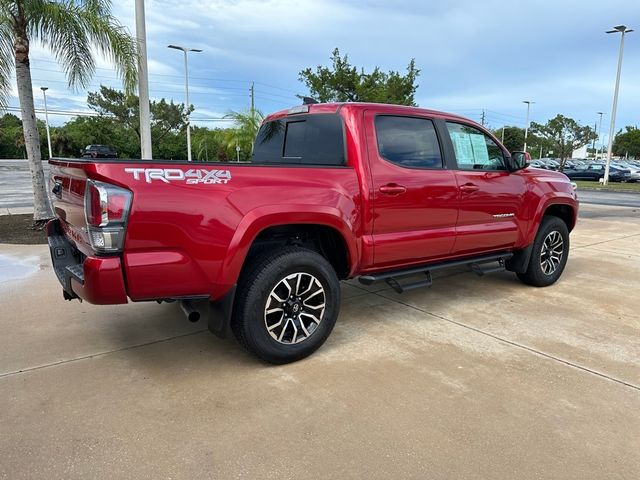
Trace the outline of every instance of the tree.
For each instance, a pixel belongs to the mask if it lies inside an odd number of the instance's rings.
[[[555,118],[551,119],[544,125],[533,122],[531,123],[530,132],[543,138],[549,141],[552,150],[555,156],[560,159],[560,171],[563,171],[566,160],[572,155],[573,151],[589,143],[596,137],[596,133],[591,127],[579,125],[574,119],[558,114]]]
[[[511,152],[516,151],[521,151],[523,147],[524,143],[524,129],[514,126],[504,126],[504,139],[502,142],[505,147]],[[501,128],[493,131],[494,134],[497,138],[502,139],[502,135],[503,129]]]
[[[253,151],[253,144],[261,124],[264,117],[262,113],[258,110],[254,109],[243,112],[238,112],[230,111],[225,117],[233,120],[235,125],[234,128],[228,130],[226,137],[226,143],[227,149],[234,149],[233,158],[236,158],[235,150],[236,146],[240,147],[241,158],[248,161]]]
[[[138,96],[101,85],[99,92],[89,92],[87,100],[88,106],[102,116],[124,125],[133,131],[138,136],[138,146],[140,142],[139,100]],[[171,132],[181,131],[186,128],[187,120],[187,112],[184,104],[176,104],[172,101],[167,103],[164,98],[159,101],[150,101],[152,143],[157,144]],[[190,106],[190,111],[193,111],[193,106]]]
[[[22,134],[22,123],[18,117],[8,113],[0,118],[0,158],[24,158],[24,138]]]
[[[614,139],[613,149],[613,153],[618,156],[626,156],[628,155],[635,158],[640,158],[640,129],[633,126],[627,126],[625,132],[619,132]]]
[[[213,130],[196,126],[192,126],[192,140],[195,147],[195,156],[198,161],[226,161],[230,157],[227,146],[227,142],[228,130],[221,129],[217,128]],[[235,142],[232,147],[233,151],[233,156],[235,159]]]
[[[111,14],[111,2],[107,0],[0,0],[0,106],[6,106],[9,94],[11,72],[14,67],[21,112],[24,140],[31,173],[34,192],[34,222],[39,225],[53,216],[42,167],[40,142],[35,113],[30,66],[30,44],[34,40],[49,48],[65,73],[70,87],[87,86],[95,71],[94,49],[111,61],[128,91],[133,91],[137,78],[137,49],[135,41]]]
[[[310,68],[306,68],[299,73],[299,80],[305,83],[309,90],[311,96],[321,102],[371,102],[386,103],[415,106],[414,95],[418,86],[415,82],[421,71],[416,68],[414,58],[409,62],[406,75],[402,75],[396,71],[382,72],[378,66],[370,73],[365,73],[363,68],[359,70],[350,64],[347,55],[341,57],[338,47],[333,52],[331,57],[332,67],[317,66],[315,72]]]

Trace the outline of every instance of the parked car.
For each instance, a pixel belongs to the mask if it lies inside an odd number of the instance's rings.
[[[301,105],[266,116],[256,138],[251,164],[140,160],[50,159],[56,218],[47,225],[53,266],[66,299],[81,299],[94,304],[123,304],[129,301],[178,301],[190,321],[208,316],[209,330],[222,336],[230,329],[246,349],[269,363],[286,363],[305,357],[319,348],[330,334],[340,311],[340,280],[358,277],[363,284],[385,282],[397,292],[431,285],[433,271],[465,265],[480,275],[505,270],[514,271],[525,284],[542,287],[555,283],[562,274],[569,254],[569,233],[575,226],[578,209],[577,194],[565,174],[528,168],[524,152],[509,153],[488,129],[464,117],[412,107],[362,103]]]
[[[566,170],[563,172],[570,180],[589,180],[598,181],[605,176],[604,175],[606,166],[603,164],[597,163],[593,163],[584,168],[579,168]],[[609,181],[618,182],[628,181],[630,178],[630,171],[626,169],[622,169],[610,164],[609,177]]]
[[[634,164],[630,162],[621,162],[616,164],[620,168],[629,170],[630,174],[628,181],[632,182],[636,182],[640,181],[640,166]]]
[[[537,160],[543,164],[545,169],[557,171],[559,168],[560,164],[556,160],[549,158],[542,158]]]
[[[545,169],[548,169],[546,164],[545,164],[539,160],[531,160],[529,164],[530,167]]]
[[[105,145],[87,145],[82,153],[82,158],[117,158],[118,154],[115,150]]]

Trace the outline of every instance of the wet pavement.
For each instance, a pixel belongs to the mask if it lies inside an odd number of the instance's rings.
[[[64,301],[44,246],[0,245],[0,479],[216,478],[330,478],[617,479],[640,479],[640,214],[637,209],[586,205],[573,236],[568,267],[558,284],[542,290],[522,285],[509,272],[483,277],[459,270],[437,277],[432,288],[397,295],[383,284],[365,288],[355,281],[343,282],[343,305],[336,327],[325,345],[310,358],[287,366],[268,366],[247,355],[232,339],[220,340],[207,332],[205,325],[187,323],[176,304],[139,303],[104,307]]]
[[[41,257],[36,255],[26,256],[27,257],[6,255],[0,254],[0,283],[21,280],[30,276],[42,268],[47,268],[42,263]]]

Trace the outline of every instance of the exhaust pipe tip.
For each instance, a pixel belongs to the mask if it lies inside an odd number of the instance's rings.
[[[194,308],[193,304],[188,300],[183,300],[180,302],[180,306],[188,321],[192,323],[198,322],[200,320],[201,316],[200,312]]]

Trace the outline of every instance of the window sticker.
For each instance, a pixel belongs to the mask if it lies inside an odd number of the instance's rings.
[[[457,161],[459,165],[465,164],[470,165],[474,165],[474,153],[469,134],[455,131],[450,131],[450,135],[453,142]]]
[[[470,140],[473,149],[475,160],[474,164],[486,165],[490,163],[489,158],[488,151],[486,143],[485,136],[481,134],[469,134]]]

